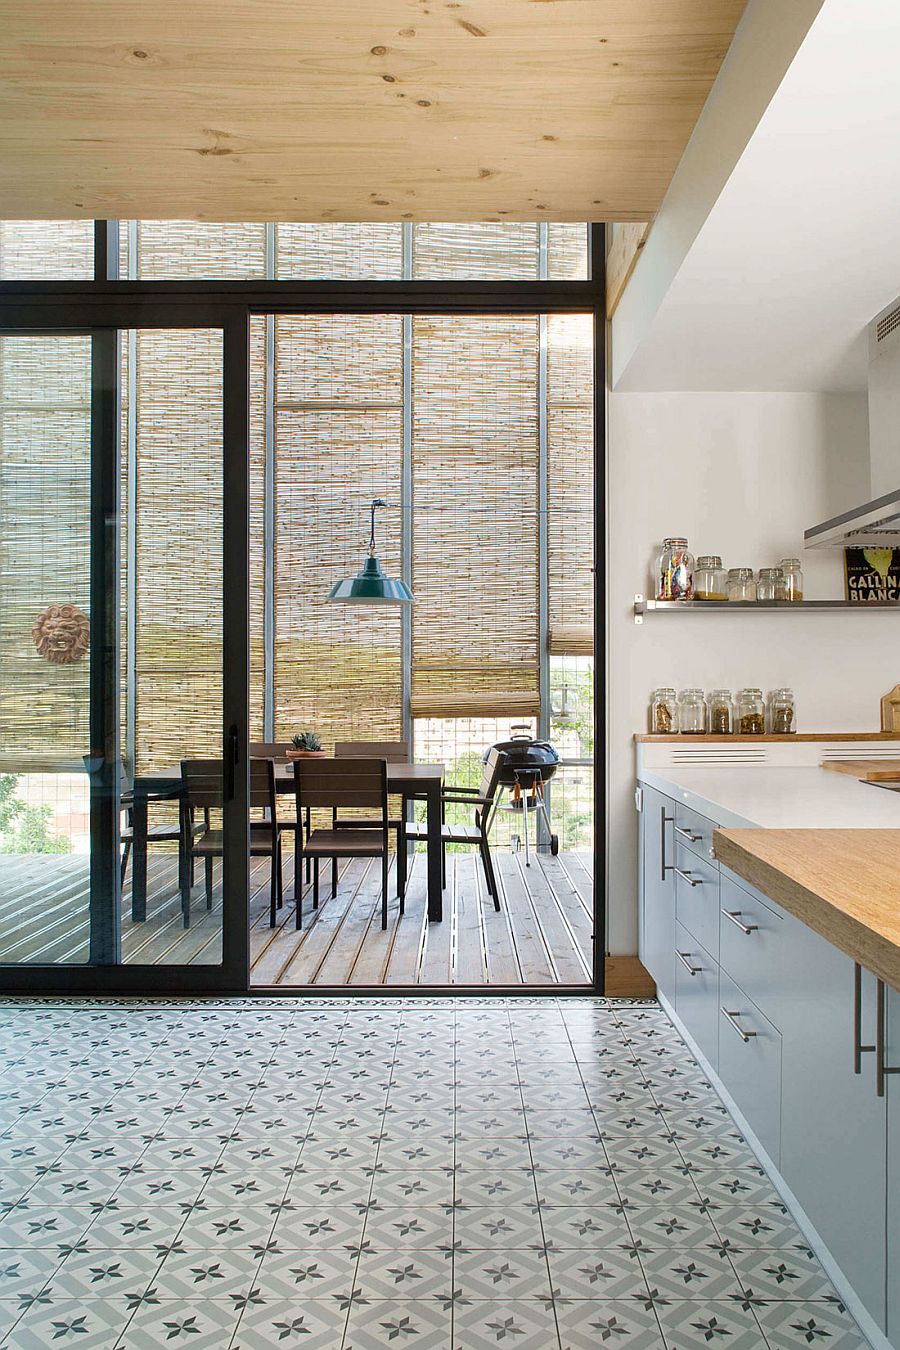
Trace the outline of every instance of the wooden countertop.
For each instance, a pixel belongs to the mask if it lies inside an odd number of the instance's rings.
[[[849,732],[845,733],[806,733],[749,735],[681,734],[653,734],[639,733],[634,736],[635,742],[698,744],[729,744],[742,743],[755,744],[769,742],[787,743],[806,742],[891,742],[896,744],[900,737],[894,732]]]
[[[716,829],[713,842],[718,860],[896,990],[900,991],[900,830],[834,829]]]
[[[845,774],[867,782],[894,781],[900,779],[900,760],[854,759],[852,760],[825,760],[821,766],[824,770]]]

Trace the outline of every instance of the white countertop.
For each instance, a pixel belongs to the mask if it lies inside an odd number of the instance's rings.
[[[639,773],[640,780],[728,828],[806,829],[837,828],[900,829],[900,792],[892,792],[819,767],[752,767],[733,764],[718,766],[642,768]]]

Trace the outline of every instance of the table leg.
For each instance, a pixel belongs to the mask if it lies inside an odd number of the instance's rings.
[[[147,894],[147,846],[148,812],[147,795],[135,789],[132,810],[133,845],[132,858],[132,892],[131,917],[134,922],[144,922],[146,918]]]
[[[442,849],[441,810],[441,786],[439,782],[434,788],[429,788],[427,795],[427,868],[428,914],[429,921],[441,921],[443,917],[442,894]]]

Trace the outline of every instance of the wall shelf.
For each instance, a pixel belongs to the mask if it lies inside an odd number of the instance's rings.
[[[665,601],[649,600],[637,593],[634,599],[634,623],[641,624],[646,613],[719,613],[749,612],[848,611],[894,610],[900,613],[900,603],[888,601],[866,602],[852,602],[844,600],[821,600],[754,602]]]

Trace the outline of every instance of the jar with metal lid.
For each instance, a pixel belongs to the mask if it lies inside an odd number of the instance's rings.
[[[730,568],[727,575],[728,602],[755,602],[757,598],[757,588],[752,568]]]
[[[660,687],[653,692],[650,705],[649,729],[651,734],[666,735],[675,733],[677,729],[676,719],[677,707],[676,692],[674,688]]]
[[[785,599],[784,575],[780,567],[772,567],[759,569],[757,588],[757,601],[762,602],[770,602]]]
[[[705,734],[707,730],[707,707],[703,690],[698,688],[686,688],[680,692],[678,706],[678,729],[681,734]]]
[[[710,692],[708,700],[710,733],[714,735],[731,735],[734,729],[734,707],[730,689],[718,689]]]
[[[799,559],[793,558],[784,558],[780,564],[784,579],[785,599],[791,602],[802,602],[804,590],[803,576]]]
[[[693,598],[698,601],[709,601],[714,602],[727,600],[727,572],[722,565],[721,557],[717,555],[703,555],[698,558],[694,574]]]
[[[685,600],[693,598],[694,565],[693,555],[689,552],[687,539],[682,537],[670,537],[663,540],[663,550],[659,557],[657,572],[657,599],[662,601]]]
[[[769,729],[772,734],[781,735],[791,734],[796,731],[795,714],[795,705],[793,692],[788,688],[780,688],[771,691],[769,697]]]
[[[765,733],[765,705],[762,692],[759,688],[749,687],[739,691],[737,697],[736,720],[737,732],[741,735],[761,735]]]

